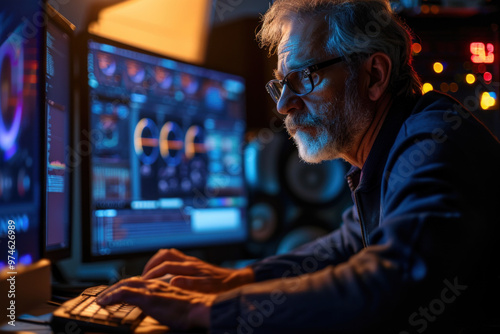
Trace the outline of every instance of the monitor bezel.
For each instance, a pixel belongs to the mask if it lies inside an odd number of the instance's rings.
[[[40,244],[42,248],[41,253],[43,258],[46,258],[54,262],[72,257],[73,233],[75,229],[73,225],[73,193],[74,189],[72,180],[73,176],[71,168],[67,168],[68,178],[69,182],[68,189],[70,196],[68,211],[68,233],[69,237],[67,247],[49,250],[47,248],[47,167],[47,118],[45,84],[46,86],[46,63],[47,59],[46,55],[47,41],[47,25],[45,25],[42,32],[41,55],[41,63],[40,76],[42,77],[41,84],[43,94],[40,99],[43,119],[41,132],[44,136],[42,142],[41,152],[43,152],[42,161],[43,170],[41,186],[42,193],[41,222],[42,227]],[[75,26],[53,7],[49,4],[45,4],[44,8],[47,21],[53,24],[65,32],[70,37],[68,58],[69,62],[69,90],[70,94],[69,101],[70,108],[68,121],[69,137],[69,147],[73,147],[73,139],[72,137],[74,120],[73,75],[72,67],[73,61],[73,52],[75,33]]]
[[[92,255],[92,182],[91,158],[92,160],[91,144],[88,137],[82,137],[83,132],[90,134],[90,108],[89,97],[90,91],[87,78],[88,44],[90,40],[100,43],[104,43],[128,50],[181,63],[227,74],[241,79],[247,85],[244,77],[210,66],[188,62],[168,55],[157,53],[88,32],[83,32],[77,38],[78,67],[80,75],[79,83],[80,93],[79,105],[81,109],[80,114],[79,142],[89,150],[80,155],[82,159],[81,163],[80,180],[81,215],[82,221],[81,225],[82,233],[81,243],[82,247],[82,262],[96,262],[127,259],[132,257],[138,259],[153,255],[159,249],[153,249],[145,251],[136,251],[124,253],[105,255]],[[248,214],[244,216],[246,229],[245,234],[245,240],[216,244],[199,245],[191,247],[175,247],[185,252],[200,255],[206,260],[217,263],[229,260],[241,259],[246,256],[244,244],[248,241],[249,233]],[[243,102],[246,115],[246,91]],[[245,195],[248,199],[248,190],[245,183]],[[243,164],[243,174],[245,173]]]

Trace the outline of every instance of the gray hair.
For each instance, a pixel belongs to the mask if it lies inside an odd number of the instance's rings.
[[[388,0],[276,0],[275,2],[262,18],[262,27],[257,34],[261,47],[268,47],[270,55],[275,53],[283,35],[282,29],[283,23],[292,20],[301,20],[305,18],[312,18],[317,19],[318,25],[316,29],[321,43],[320,47],[326,54],[344,56],[347,60],[348,66],[352,73],[357,73],[360,64],[375,52],[382,52],[389,56],[392,62],[392,70],[389,88],[395,96],[409,96],[421,94],[421,81],[412,66],[412,57],[411,48],[413,35],[411,31],[392,11]]]

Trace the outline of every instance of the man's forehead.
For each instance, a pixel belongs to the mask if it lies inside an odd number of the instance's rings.
[[[313,51],[311,40],[311,28],[303,23],[291,22],[284,25],[282,31],[283,35],[278,47],[278,61],[280,64],[287,63],[292,59],[299,61],[304,61],[305,59],[309,59]]]
[[[278,61],[287,61],[291,56],[295,57],[299,57],[301,53],[305,52],[305,48],[302,44],[302,48],[300,41],[291,41],[289,40],[284,43],[280,44],[280,48],[278,50]]]

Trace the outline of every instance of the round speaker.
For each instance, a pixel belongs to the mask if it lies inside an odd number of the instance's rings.
[[[346,184],[344,177],[347,170],[344,162],[340,160],[325,161],[318,164],[309,164],[302,161],[298,156],[296,148],[290,153],[285,162],[284,175],[284,184],[294,198],[303,204],[312,205],[323,205],[334,202],[344,191]]]
[[[275,233],[278,227],[277,214],[274,207],[269,203],[261,202],[257,202],[250,207],[249,212],[249,216],[250,234],[253,241],[260,242],[264,242],[270,240]]]
[[[270,136],[264,131],[256,136],[245,148],[245,172],[249,193],[249,200],[248,219],[250,227],[250,241],[247,245],[247,251],[256,256],[266,256],[290,250],[338,228],[341,221],[341,215],[347,204],[353,204],[344,177],[349,165],[341,160],[326,161],[319,164],[309,164],[300,160],[297,149],[285,131],[274,132]]]
[[[280,191],[279,167],[283,152],[283,148],[288,146],[287,139],[282,132],[274,133],[271,130],[267,131],[262,130],[253,140],[249,142],[245,149],[245,178],[250,191],[255,191],[270,195],[278,195]]]

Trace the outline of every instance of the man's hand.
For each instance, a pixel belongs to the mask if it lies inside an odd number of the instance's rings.
[[[252,268],[234,269],[224,268],[212,265],[192,256],[188,256],[181,252],[175,249],[164,249],[159,251],[149,260],[144,269],[142,275],[142,279],[161,279],[168,280],[171,285],[184,289],[209,293],[216,293],[229,290],[242,285],[254,282],[255,280],[254,274]]]
[[[214,301],[216,295],[212,294],[207,294],[184,290],[158,280],[146,280],[134,277],[129,279],[122,280],[105,291],[97,298],[97,303],[103,306],[123,302],[137,306],[141,308],[143,312],[173,329],[182,330],[186,330],[196,328],[208,328],[210,324],[210,308]]]

